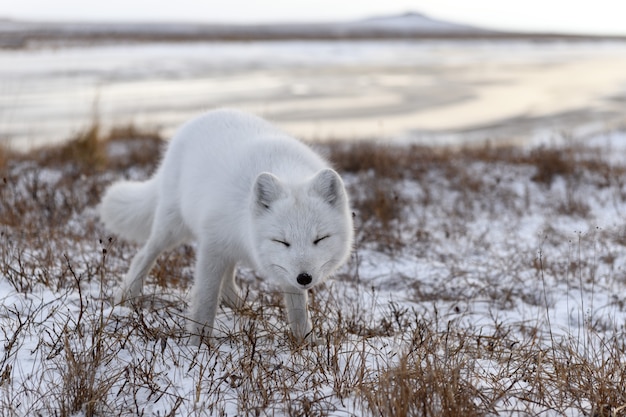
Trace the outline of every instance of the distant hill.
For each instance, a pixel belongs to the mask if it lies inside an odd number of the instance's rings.
[[[479,38],[496,39],[527,38],[538,39],[587,39],[591,37],[543,34],[528,34],[497,32],[471,26],[434,19],[416,12],[410,12],[400,15],[382,16],[347,22],[319,23],[239,24],[144,23],[96,23],[74,22],[26,22],[0,18],[0,48],[13,48],[59,46],[79,44],[96,44],[116,42],[177,42],[206,41],[295,40],[387,39],[475,39]]]
[[[373,32],[385,32],[390,34],[407,35],[430,33],[481,33],[492,32],[486,30],[467,25],[453,23],[431,18],[423,14],[414,12],[409,12],[401,15],[386,16],[370,18],[347,24],[356,30],[363,30]]]

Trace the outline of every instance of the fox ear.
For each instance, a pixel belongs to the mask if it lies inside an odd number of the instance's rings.
[[[320,171],[316,174],[311,183],[310,190],[319,196],[330,205],[334,207],[340,207],[345,202],[347,198],[343,182],[338,174],[334,170],[326,168]]]
[[[268,210],[273,203],[286,195],[286,191],[281,182],[275,175],[265,172],[263,172],[257,176],[254,185],[254,195],[256,208],[260,210]]]

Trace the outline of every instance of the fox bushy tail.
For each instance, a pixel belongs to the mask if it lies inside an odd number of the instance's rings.
[[[156,181],[152,179],[144,182],[132,181],[120,181],[111,185],[106,191],[98,208],[100,217],[108,230],[127,240],[142,243],[148,239],[151,230],[157,203],[158,193]]]

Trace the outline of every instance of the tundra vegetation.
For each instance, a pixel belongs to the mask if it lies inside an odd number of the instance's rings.
[[[184,320],[193,267],[194,245],[186,245],[162,255],[149,278],[140,307],[112,307],[111,299],[137,247],[107,234],[97,218],[95,207],[106,185],[119,178],[146,179],[158,164],[162,140],[158,134],[130,126],[103,133],[97,124],[63,146],[21,154],[0,150],[0,416],[347,416],[540,416],[585,415],[597,417],[626,416],[626,161],[610,138],[624,134],[608,132],[604,140],[580,141],[570,138],[564,144],[531,148],[487,146],[454,148],[385,145],[370,143],[317,144],[343,176],[352,198],[356,238],[352,260],[333,279],[311,291],[312,318],[322,344],[304,347],[290,338],[279,294],[270,281],[242,268],[237,275],[246,296],[246,306],[235,312],[223,306],[218,313],[215,344],[199,348],[186,343]]]

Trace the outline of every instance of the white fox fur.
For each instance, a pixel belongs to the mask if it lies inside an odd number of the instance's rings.
[[[198,242],[188,327],[196,343],[204,336],[210,337],[220,297],[227,305],[240,306],[242,302],[234,276],[236,263],[248,265],[262,275],[275,280],[283,289],[290,327],[297,338],[314,339],[307,306],[307,290],[330,275],[349,258],[353,234],[348,198],[341,178],[324,160],[309,148],[258,117],[233,110],[215,110],[204,114],[183,125],[171,141],[160,166],[152,178],[144,182],[121,181],[114,184],[106,191],[99,208],[101,218],[108,229],[126,239],[144,244],[132,261],[116,301],[130,301],[141,293],[144,280],[160,253],[193,238]]]
[[[152,226],[157,199],[157,183],[154,178],[145,182],[131,181],[121,181],[114,184],[107,189],[100,208],[100,217],[111,231],[127,240],[139,243],[145,243],[148,239]]]

